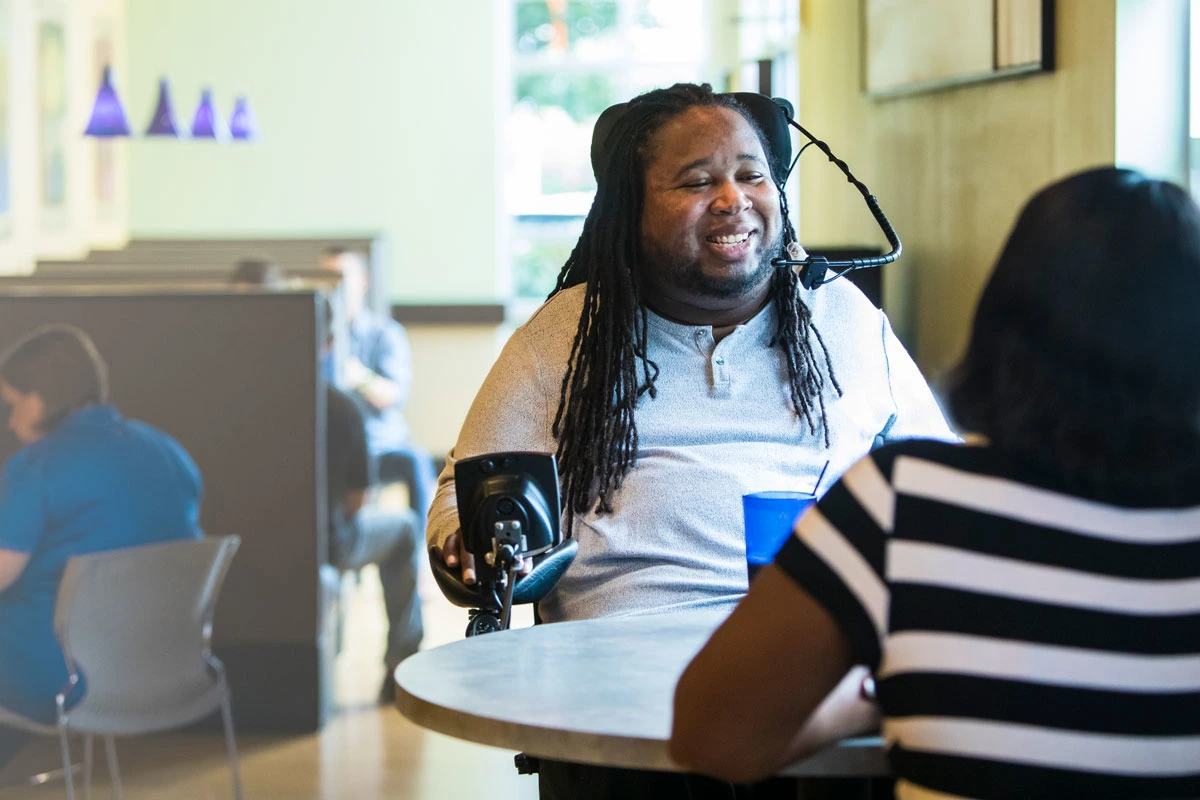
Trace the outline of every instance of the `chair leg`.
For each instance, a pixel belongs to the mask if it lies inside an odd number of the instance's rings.
[[[121,800],[123,796],[122,786],[117,758],[115,742],[113,735],[108,735],[104,737],[105,743],[109,773],[111,785],[111,797],[115,800]]]
[[[58,728],[60,747],[63,763],[64,780],[66,785],[66,794],[67,800],[75,800],[74,783],[74,772],[71,761],[64,706],[60,699],[58,710]]]
[[[92,781],[94,760],[94,736],[91,734],[86,734],[84,741],[84,794],[85,800],[91,800]]]
[[[240,767],[238,753],[236,744],[229,689],[225,679],[224,667],[215,658],[221,694],[221,707],[228,758],[232,774],[235,800],[243,800],[243,790],[240,775]]]

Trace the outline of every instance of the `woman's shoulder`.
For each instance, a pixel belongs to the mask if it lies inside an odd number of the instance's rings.
[[[10,491],[15,487],[23,487],[20,491],[27,491],[34,487],[39,487],[43,490],[49,490],[56,486],[60,476],[64,474],[64,470],[68,471],[74,459],[72,458],[73,446],[58,430],[22,447],[12,455],[3,463],[3,483]]]
[[[10,479],[14,476],[23,476],[35,470],[42,459],[45,451],[44,439],[25,446],[12,454],[3,464],[3,474]]]
[[[963,443],[932,439],[914,438],[910,439],[893,440],[871,452],[869,456],[889,480],[892,478],[897,461],[906,458],[918,460],[952,468],[968,469],[972,471],[985,471],[996,466],[989,464],[991,455],[986,448]]]
[[[181,443],[167,432],[153,425],[143,421],[131,419],[126,419],[124,423],[128,430],[136,432],[137,437],[145,443],[153,447],[166,450],[172,453],[182,460],[191,463],[191,457]]]
[[[53,430],[31,443],[24,445],[5,462],[5,472],[41,469],[71,456],[88,437],[75,425],[70,424],[71,416]]]
[[[869,456],[887,481],[899,490],[925,492],[920,486],[936,486],[939,495],[950,482],[964,490],[971,486],[979,487],[978,479],[986,479],[989,492],[1034,490],[1045,495],[1055,495],[1067,500],[1129,509],[1182,508],[1200,508],[1200,459],[1167,480],[1149,480],[1138,486],[1095,486],[1074,481],[1067,470],[1018,458],[999,449],[981,437],[968,435],[962,443],[922,439],[898,440],[873,451]],[[898,478],[899,465],[904,465],[902,474]]]

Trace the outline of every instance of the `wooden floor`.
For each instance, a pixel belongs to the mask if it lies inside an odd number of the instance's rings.
[[[393,708],[374,704],[384,674],[381,662],[385,622],[377,576],[371,568],[363,571],[361,584],[351,590],[344,651],[338,661],[339,714],[319,734],[289,737],[239,736],[242,772],[246,798],[320,800],[399,798],[418,800],[531,800],[537,797],[536,776],[517,776],[512,763],[513,752],[473,745],[426,731],[408,722]],[[232,796],[230,778],[221,737],[207,734],[171,734],[148,738],[119,739],[118,744],[125,799],[131,800],[223,800]],[[444,602],[427,573],[420,591],[425,601],[426,648],[461,638],[467,613]],[[58,764],[53,740],[40,740],[27,747],[14,765],[27,774]],[[59,782],[37,787],[0,789],[2,800],[36,800],[65,797],[65,787]],[[108,798],[109,783],[103,766],[102,749],[98,747],[94,798]],[[529,625],[528,613],[519,614],[513,626]]]

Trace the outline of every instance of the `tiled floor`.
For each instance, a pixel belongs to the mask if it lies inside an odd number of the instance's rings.
[[[343,652],[338,663],[339,714],[318,735],[286,737],[239,736],[246,798],[318,800],[371,800],[375,798],[529,800],[537,797],[536,777],[516,775],[511,752],[473,745],[426,731],[408,722],[393,708],[373,704],[382,676],[381,656],[385,621],[377,577],[373,570],[364,570],[361,584],[353,589]],[[217,800],[231,797],[231,785],[221,737],[207,734],[170,734],[156,737],[118,740],[124,795],[129,800]],[[448,605],[430,581],[422,586],[427,634],[426,648],[461,638],[467,613]],[[64,785],[60,782],[34,788],[0,790],[3,800],[36,800],[65,797]],[[17,758],[22,762],[54,766],[57,757],[51,740],[38,742]],[[108,797],[108,783],[99,746],[94,797]],[[531,623],[527,611],[514,620],[514,627]]]

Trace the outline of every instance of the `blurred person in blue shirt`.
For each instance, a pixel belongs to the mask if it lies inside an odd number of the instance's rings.
[[[0,397],[8,408],[7,425],[23,446],[4,464],[0,485],[0,768],[19,750],[27,736],[17,727],[22,720],[51,725],[55,723],[55,697],[69,679],[64,657],[54,631],[54,605],[66,562],[72,556],[174,540],[199,538],[200,473],[186,451],[168,435],[142,423],[124,418],[108,403],[107,366],[86,333],[69,326],[49,326],[27,335],[0,357]],[[67,707],[77,704],[87,690],[85,677],[68,694]]]
[[[341,372],[341,386],[355,397],[365,419],[369,450],[378,467],[379,478],[384,484],[404,480],[410,489],[409,504],[417,513],[422,526],[432,498],[436,478],[430,453],[411,442],[410,430],[403,413],[409,397],[413,376],[412,353],[407,334],[398,322],[375,313],[366,304],[369,277],[366,262],[360,253],[339,248],[331,248],[323,254],[320,266],[340,274],[349,332],[349,357]]]

